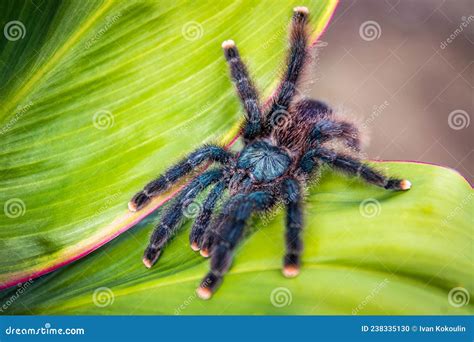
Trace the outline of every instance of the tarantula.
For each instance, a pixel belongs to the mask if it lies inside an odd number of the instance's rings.
[[[360,161],[351,151],[359,150],[360,144],[358,129],[351,123],[336,118],[331,109],[322,102],[310,99],[295,100],[295,93],[304,68],[310,58],[308,27],[309,10],[305,7],[296,7],[294,11],[290,28],[290,44],[286,68],[279,87],[272,97],[270,104],[264,108],[259,101],[256,89],[233,41],[229,40],[223,42],[222,46],[236,90],[245,111],[245,120],[242,130],[244,148],[236,154],[219,145],[206,145],[197,149],[162,175],[148,184],[132,198],[128,208],[133,211],[140,210],[154,197],[166,190],[180,179],[206,162],[220,163],[220,167],[208,170],[194,178],[178,195],[171,207],[166,211],[151,236],[150,242],[144,253],[143,262],[148,269],[156,262],[164,246],[178,228],[183,215],[183,207],[209,186],[213,185],[191,230],[190,243],[193,250],[198,251],[205,257],[211,256],[210,270],[197,289],[197,294],[204,299],[210,298],[222,281],[224,275],[230,267],[234,250],[243,235],[246,222],[253,213],[269,210],[279,202],[286,207],[286,253],[283,259],[283,274],[287,277],[295,277],[299,272],[303,245],[301,235],[303,224],[302,191],[308,182],[315,178],[315,172],[323,162],[350,175],[356,175],[377,186],[393,190],[408,190],[411,185],[409,181],[387,177]],[[343,143],[345,151],[341,152],[328,148],[326,143],[336,139]],[[214,214],[218,202],[226,191],[229,197],[224,203],[220,214]],[[286,124],[279,124],[283,114]]]

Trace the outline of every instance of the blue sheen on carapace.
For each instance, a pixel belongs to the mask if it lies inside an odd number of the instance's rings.
[[[291,162],[290,158],[283,150],[264,141],[260,140],[261,141],[256,141],[248,145],[242,152],[237,162],[237,168],[247,170],[252,174],[254,179],[259,182],[269,182],[283,175],[287,170]]]

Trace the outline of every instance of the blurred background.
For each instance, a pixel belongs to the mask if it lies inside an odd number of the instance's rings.
[[[469,0],[358,0],[341,0],[329,27],[321,38],[312,77],[311,96],[321,99],[356,119],[369,133],[371,139],[365,149],[370,159],[418,160],[448,166],[457,170],[472,183],[474,179],[474,153],[473,149],[474,123],[470,123],[473,113],[473,87],[474,2]]]

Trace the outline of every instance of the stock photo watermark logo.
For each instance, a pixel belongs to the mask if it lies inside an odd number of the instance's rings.
[[[193,117],[183,123],[179,123],[181,124],[173,131],[173,134],[185,135],[186,136],[190,134],[190,130],[193,126],[198,125],[198,118],[199,118],[208,111],[209,111],[213,104],[209,101],[207,101],[204,105],[200,106]]]
[[[443,41],[440,44],[440,48],[444,50],[450,44],[474,21],[474,16],[472,14],[468,17],[465,16],[461,17],[461,22],[457,28]]]
[[[455,287],[450,290],[448,294],[448,303],[452,306],[458,308],[459,308],[468,304],[470,300],[470,295],[467,289],[466,289],[462,287]]]
[[[474,197],[474,193],[471,192],[468,196],[464,197],[460,204],[458,205],[452,210],[449,213],[442,221],[442,227],[446,227],[450,221],[451,221],[461,213],[473,198]]]
[[[283,200],[276,204],[275,210],[272,210],[266,213],[263,213],[263,215],[259,220],[259,226],[264,227],[268,226],[275,218],[283,210],[288,206],[288,204],[298,198],[298,194],[294,193],[295,194],[291,194],[283,199]],[[303,197],[308,195],[308,191],[307,187],[302,189],[302,193]],[[318,186],[320,183],[320,179],[317,179],[312,182],[313,186]]]
[[[278,41],[280,37],[285,36],[286,36],[287,32],[287,26],[285,25],[281,25],[283,26],[279,26],[278,30],[266,41],[261,46],[263,50],[267,49],[268,47],[277,41]]]
[[[105,110],[104,109],[99,111],[94,114],[92,120],[94,127],[100,130],[105,130],[114,126],[114,116],[111,111]]]
[[[100,287],[96,289],[95,290],[92,296],[93,303],[98,307],[105,307],[113,304],[115,299],[114,293],[113,292],[110,288],[106,287]]]
[[[199,22],[195,21],[189,21],[182,26],[182,30],[181,31],[184,38],[189,41],[195,41],[201,39],[204,33],[204,31],[203,27]]]
[[[102,36],[120,19],[122,15],[121,13],[114,14],[116,15],[106,17],[105,21],[106,21],[104,25],[97,31],[95,33],[91,38],[87,40],[85,44],[85,48],[88,49],[101,39]]]
[[[448,114],[448,124],[451,129],[456,130],[460,130],[466,128],[470,125],[470,117],[468,113],[464,110],[460,109],[457,109]]]
[[[386,278],[375,287],[371,290],[371,291],[357,306],[357,307],[352,310],[352,315],[356,315],[362,310],[378,295],[381,290],[387,286],[390,282],[387,278]]]
[[[271,126],[275,127],[276,128],[286,128],[287,126],[291,121],[291,117],[289,112],[283,109],[277,109],[273,114],[271,118],[271,123],[270,121]]]
[[[7,217],[12,218],[17,218],[24,215],[26,212],[26,204],[19,198],[12,198],[8,200],[7,200],[4,205],[4,212]]]
[[[16,112],[15,110],[15,115],[2,127],[0,131],[0,135],[2,135],[6,133],[11,130],[20,119],[30,110],[34,103],[30,101],[30,102],[23,106],[17,108]]]
[[[7,40],[12,41],[17,41],[24,38],[26,35],[26,27],[21,21],[15,20],[7,23],[4,27],[4,35]]]
[[[44,324],[44,326],[35,328],[31,327],[27,327],[19,328],[10,326],[5,329],[5,334],[8,335],[85,335],[85,328],[57,328],[53,327],[49,322]]]
[[[195,200],[190,200],[183,203],[182,210],[183,215],[187,218],[195,218],[202,212],[203,208],[202,204],[199,202]]]
[[[30,279],[29,280],[23,283],[21,283],[17,284],[17,289],[14,293],[14,294],[9,297],[0,307],[0,312],[3,312],[7,310],[22,294],[26,292],[28,288],[32,285],[33,281],[34,280]]]
[[[380,24],[378,22],[371,20],[367,21],[366,21],[360,25],[359,30],[359,34],[362,39],[369,42],[372,41],[379,39],[381,37],[382,31]]]
[[[183,311],[187,309],[187,308],[198,296],[196,292],[192,293],[194,294],[188,296],[183,302],[183,303],[178,306],[174,311],[174,315],[180,315]],[[205,287],[209,285],[209,280],[207,280],[201,285]]]
[[[359,211],[362,216],[366,218],[373,218],[379,215],[380,214],[382,209],[379,201],[373,198],[369,198],[362,201],[359,206]]]
[[[390,104],[386,99],[382,104],[378,105],[375,105],[372,107],[372,111],[369,117],[361,124],[362,128],[366,129],[367,127],[387,109]]]
[[[287,288],[283,287],[278,287],[273,290],[270,295],[270,301],[272,305],[278,308],[280,308],[291,305],[292,301],[292,295],[291,291]]]
[[[88,219],[85,223],[85,226],[89,226],[94,224],[94,222],[101,214],[105,212],[115,204],[116,204],[121,194],[121,191],[119,190],[106,199],[103,203]]]

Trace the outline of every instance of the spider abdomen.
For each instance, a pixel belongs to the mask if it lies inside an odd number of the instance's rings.
[[[242,152],[237,161],[237,168],[245,170],[249,172],[257,182],[262,182],[264,183],[269,182],[283,175],[289,168],[291,161],[290,157],[281,149],[262,140],[254,142],[246,147]]]

